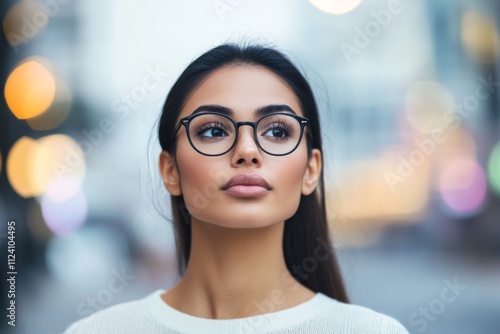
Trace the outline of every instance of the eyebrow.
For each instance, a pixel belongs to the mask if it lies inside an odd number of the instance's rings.
[[[273,112],[286,111],[296,114],[296,113],[292,108],[287,105],[267,105],[257,108],[253,113],[254,116],[261,117],[265,115]],[[223,106],[217,105],[201,105],[190,114],[193,115],[197,113],[209,111],[210,112],[218,112],[224,114],[228,116],[233,116],[234,114],[233,110],[229,108]]]

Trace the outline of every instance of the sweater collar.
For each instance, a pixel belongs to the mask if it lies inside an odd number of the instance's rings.
[[[183,333],[201,333],[212,334],[229,333],[233,334],[242,333],[261,333],[289,328],[299,324],[325,311],[331,304],[335,300],[319,292],[310,299],[300,304],[290,308],[274,312],[242,318],[232,319],[212,319],[197,317],[178,311],[163,301],[160,295],[166,291],[161,289],[154,292],[147,297],[148,310],[155,320],[167,328]]]

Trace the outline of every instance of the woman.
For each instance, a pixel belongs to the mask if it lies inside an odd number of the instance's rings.
[[[68,333],[380,333],[394,334],[408,333],[400,323],[390,317],[360,306],[348,304],[348,299],[329,237],[325,206],[321,134],[317,108],[310,86],[294,65],[281,53],[268,47],[225,44],[210,50],[192,62],[180,76],[168,94],[159,123],[159,139],[162,149],[159,159],[159,168],[165,186],[171,196],[179,269],[182,279],[167,291],[159,290],[143,299],[113,306],[78,322],[68,329]]]

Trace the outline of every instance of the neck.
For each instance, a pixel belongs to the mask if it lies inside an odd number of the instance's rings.
[[[220,319],[238,318],[276,311],[290,307],[310,298],[314,295],[312,291],[300,285],[291,275],[286,266],[282,246],[284,222],[261,228],[247,229],[226,228],[193,220],[190,256],[184,277],[173,289],[171,297],[165,299],[167,303],[175,306],[186,313],[205,318]]]

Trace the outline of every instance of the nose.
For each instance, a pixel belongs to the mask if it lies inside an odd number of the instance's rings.
[[[262,163],[262,158],[260,150],[255,140],[253,126],[245,126],[241,125],[239,129],[238,139],[233,150],[232,160],[231,162],[234,167],[245,165],[251,165],[260,166]]]

